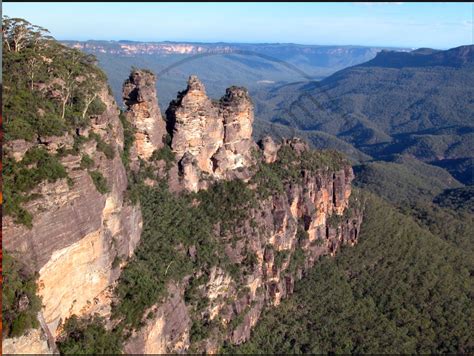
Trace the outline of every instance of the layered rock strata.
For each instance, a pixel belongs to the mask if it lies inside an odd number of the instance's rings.
[[[336,169],[301,170],[298,182],[286,182],[283,189],[259,200],[257,205],[249,209],[248,217],[235,226],[230,235],[215,225],[215,234],[220,237],[226,261],[239,267],[240,276],[231,275],[225,266],[214,266],[209,273],[207,281],[199,287],[200,297],[208,303],[197,315],[184,296],[191,280],[203,275],[204,271],[195,271],[182,280],[170,282],[167,297],[145,312],[142,329],[135,330],[125,342],[124,351],[128,353],[148,353],[217,352],[224,342],[239,344],[248,339],[264,308],[276,305],[293,292],[295,281],[300,278],[324,255],[334,255],[342,244],[354,245],[357,241],[363,212],[355,204],[350,210],[352,169],[347,163]],[[32,230],[16,224],[9,216],[3,218],[4,248],[29,260],[39,274],[38,283],[44,306],[41,313],[47,332],[32,332],[24,339],[8,342],[23,353],[30,337],[33,352],[49,352],[44,335],[57,335],[62,322],[72,314],[87,315],[97,312],[106,317],[110,315],[111,287],[117,279],[124,261],[132,255],[140,237],[142,225],[140,207],[126,203],[127,176],[119,154],[123,149],[123,132],[118,109],[104,86],[99,96],[108,109],[101,115],[92,117],[90,127],[80,134],[87,138],[92,132],[114,148],[115,156],[112,160],[98,149],[96,140],[87,140],[80,151],[94,159],[94,169],[102,173],[108,183],[109,192],[104,194],[98,192],[87,170],[81,168],[81,155],[66,154],[61,160],[74,184],[70,186],[66,179],[40,184],[34,191],[39,197],[26,203],[24,207],[34,215]],[[163,137],[167,130],[171,137],[170,149],[174,152],[177,161],[169,167],[169,175],[179,187],[192,191],[204,189],[217,180],[238,178],[247,181],[253,176],[259,155],[265,164],[277,163],[279,150],[290,148],[298,156],[309,150],[302,140],[288,140],[276,145],[271,138],[264,138],[258,145],[252,141],[253,105],[245,89],[232,86],[218,102],[209,99],[201,82],[194,76],[190,76],[187,87],[170,106],[166,113],[166,129],[158,107],[154,75],[145,71],[134,71],[124,86],[124,97],[127,108],[126,119],[135,127],[135,143],[131,150],[132,169],[138,169],[139,158],[148,162],[155,151],[164,148]],[[74,140],[72,134],[56,138],[43,138],[51,153],[72,147]],[[6,149],[18,161],[32,144],[15,140]],[[209,331],[206,337],[190,342],[194,323],[206,325]],[[149,179],[144,184],[155,185],[156,181]]]
[[[124,260],[131,256],[140,238],[142,222],[140,206],[127,204],[124,195],[127,185],[127,176],[120,157],[120,152],[123,148],[123,130],[119,118],[119,110],[104,84],[98,96],[106,106],[106,110],[100,115],[91,117],[91,126],[80,134],[86,141],[81,148],[81,155],[67,154],[60,159],[67,171],[70,181],[65,178],[52,183],[45,181],[38,185],[31,193],[38,197],[23,205],[33,216],[32,228],[16,224],[10,216],[3,216],[3,248],[29,262],[30,266],[39,273],[38,284],[38,291],[43,303],[42,316],[51,334],[56,335],[60,324],[72,314],[83,315],[86,310],[91,310],[100,295],[117,279],[120,273],[119,265],[113,262]],[[99,194],[87,169],[81,168],[81,158],[85,153],[93,159],[93,169],[101,173],[106,179],[109,193]],[[66,134],[56,146],[48,145],[47,149],[54,155],[59,148],[65,150],[71,149],[74,141],[73,134]],[[89,137],[93,133],[114,150],[114,158],[110,159],[98,149],[98,141]],[[26,145],[18,142],[9,147],[6,153],[20,160]],[[106,316],[110,308],[104,307],[101,312]]]

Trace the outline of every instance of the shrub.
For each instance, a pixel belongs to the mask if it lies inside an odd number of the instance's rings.
[[[289,251],[287,250],[282,250],[280,251],[276,251],[275,254],[274,260],[274,264],[278,269],[281,268],[285,260],[287,260],[287,259],[289,255]]]
[[[151,157],[152,162],[153,161],[157,161],[162,160],[167,163],[166,164],[167,170],[171,167],[173,162],[175,162],[175,155],[174,153],[168,145],[166,145],[161,148],[157,150],[154,151]]]
[[[87,111],[87,115],[100,115],[104,113],[107,107],[106,106],[102,101],[100,98],[95,98],[90,105]]]
[[[108,144],[97,134],[92,132],[89,135],[90,138],[95,140],[97,144],[97,150],[104,153],[105,155],[108,159],[112,159],[115,157],[115,153],[114,149],[112,145]]]
[[[119,333],[107,330],[104,326],[105,322],[103,318],[98,316],[94,316],[90,318],[79,318],[74,315],[66,320],[61,334],[58,340],[57,344],[61,354],[84,354],[88,355],[107,354],[120,354],[122,350],[122,346],[121,337]]]
[[[134,142],[135,138],[135,132],[134,128],[131,124],[127,119],[123,112],[120,112],[119,117],[122,124],[124,136],[124,144],[123,151],[121,155],[122,163],[123,161],[124,166],[128,169],[130,161],[130,150]]]
[[[44,149],[36,146],[28,150],[21,161],[17,162],[6,154],[4,154],[3,166],[4,192],[4,199],[3,212],[14,217],[16,222],[31,227],[32,221],[32,216],[20,205],[29,199],[29,192],[43,181],[54,182],[58,179],[67,178],[67,173],[64,167],[56,157],[51,155]]]
[[[83,169],[89,169],[93,167],[94,165],[94,161],[89,155],[85,154],[84,154],[81,159],[80,166]]]
[[[97,171],[90,171],[89,173],[98,192],[102,193],[100,194],[105,194],[109,192],[109,188],[108,187],[106,178],[103,176],[101,172]]]

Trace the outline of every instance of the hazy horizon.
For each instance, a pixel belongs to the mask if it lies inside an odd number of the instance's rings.
[[[308,43],[286,42],[247,42],[225,41],[190,41],[182,40],[184,41],[170,40],[152,40],[146,41],[123,39],[114,40],[100,39],[92,39],[79,40],[71,38],[72,39],[56,39],[61,42],[113,42],[118,43],[122,42],[141,43],[168,43],[191,44],[196,44],[215,45],[219,44],[238,45],[290,45],[303,46],[326,47],[359,47],[363,48],[378,47],[401,49],[416,49],[421,47],[403,47],[397,46],[375,45],[344,44],[326,44]],[[443,50],[440,48],[433,48],[438,49]]]
[[[288,43],[305,45],[416,48],[426,47],[440,49],[447,49],[473,43],[473,17],[474,5],[470,3],[3,3],[3,14],[12,17],[20,17],[50,30],[52,36],[61,41],[85,41],[89,40],[151,42],[227,43],[243,44],[267,44]]]

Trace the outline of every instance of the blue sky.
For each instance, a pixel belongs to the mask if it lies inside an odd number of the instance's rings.
[[[333,45],[360,45],[406,47],[430,47],[443,49],[473,43],[474,32],[473,25],[474,8],[472,3],[7,3],[3,2],[3,14],[12,17],[22,17],[33,23],[49,29],[54,37],[61,40],[71,39],[82,40],[94,39],[109,40],[163,41],[242,42],[252,43],[269,42]]]

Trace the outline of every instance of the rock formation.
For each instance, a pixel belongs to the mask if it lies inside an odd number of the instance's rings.
[[[165,123],[162,117],[158,102],[156,91],[156,79],[153,73],[143,70],[134,70],[125,82],[123,86],[123,94],[124,102],[127,108],[125,113],[126,117],[135,129],[135,139],[134,152],[132,152],[132,161],[135,155],[142,159],[149,159],[155,150],[163,147],[163,136],[166,134]]]
[[[279,147],[273,140],[270,136],[265,136],[260,142],[260,147],[262,150],[263,155],[265,163],[271,163],[275,162],[277,158],[277,154]]]
[[[23,335],[19,337],[14,338],[10,338],[3,340],[2,345],[2,354],[53,354],[53,350],[48,344],[47,338],[44,335],[43,331],[40,329],[30,329]]]
[[[252,164],[251,148],[256,146],[251,139],[253,119],[253,105],[246,89],[237,87],[228,88],[225,95],[216,103],[207,97],[204,86],[196,76],[190,76],[186,90],[179,93],[177,99],[172,102],[166,113],[169,132],[172,138],[171,148],[175,152],[183,179],[183,184],[187,189],[195,191],[206,187],[206,182],[199,181],[203,175],[216,179],[230,179],[234,178],[249,179],[247,168]]]
[[[156,305],[146,312],[153,313],[154,318],[147,320],[146,325],[138,331],[133,333],[125,345],[124,350],[127,354],[153,354],[184,353],[189,347],[189,336],[192,320],[190,319],[188,310],[184,301],[184,290],[173,284],[168,285],[169,296],[160,306]]]
[[[194,343],[192,352],[217,353],[224,340],[238,345],[248,339],[252,328],[257,322],[264,308],[277,305],[292,293],[295,281],[313,266],[321,255],[334,255],[342,244],[354,245],[357,241],[363,212],[356,205],[352,206],[352,212],[348,214],[349,200],[351,193],[351,182],[354,177],[351,166],[346,164],[336,171],[329,169],[302,172],[301,183],[289,183],[285,185],[284,191],[259,201],[258,206],[251,209],[248,219],[239,223],[235,230],[223,236],[217,227],[216,233],[223,242],[226,259],[245,271],[245,278],[238,280],[220,267],[212,268],[208,281],[202,288],[201,300],[208,300],[207,306],[201,313],[202,319],[196,321],[209,325],[210,331],[207,338]],[[184,352],[190,345],[190,332],[192,321],[184,307],[183,291],[187,287],[189,279],[201,275],[198,270],[194,275],[187,277],[171,289],[170,297],[151,308],[158,311],[154,319],[146,319],[146,326],[126,343],[125,349],[131,353],[143,353],[150,349],[160,353]],[[288,148],[300,155],[310,148],[301,140],[285,140],[280,148]],[[270,161],[276,160],[275,143],[268,137],[261,142],[263,155],[266,147]],[[249,256],[255,256],[255,261],[249,262]],[[186,152],[184,159],[192,156]]]

